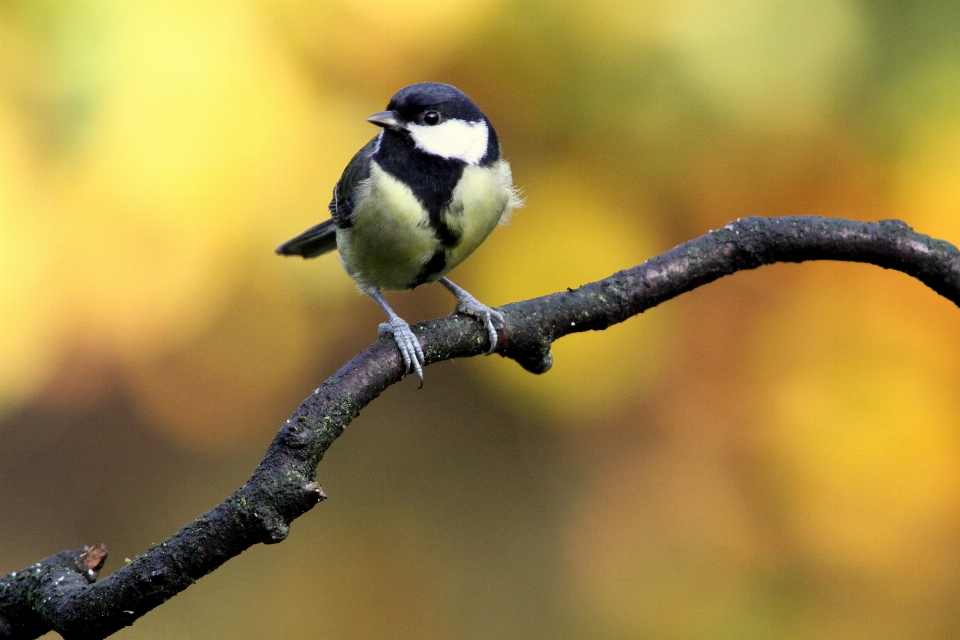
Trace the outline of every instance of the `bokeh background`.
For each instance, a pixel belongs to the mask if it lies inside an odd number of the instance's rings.
[[[16,570],[61,549],[104,541],[110,546],[107,574],[222,500],[247,479],[278,427],[312,389],[375,338],[381,311],[355,289],[332,256],[308,262],[273,256],[272,247],[321,219],[340,169],[377,130],[364,121],[404,85],[421,80],[449,81],[471,94],[495,123],[527,204],[452,276],[486,303],[500,304],[576,286],[625,268],[740,216],[799,214],[904,220],[920,231],[960,244],[960,2],[944,1],[588,1],[56,2],[0,1],[0,573]],[[423,391],[408,379],[371,405],[329,452],[318,473],[330,499],[296,522],[287,542],[252,549],[116,636],[120,638],[543,639],[960,638],[960,310],[906,276],[862,265],[817,263],[768,267],[707,286],[603,333],[568,337],[556,344],[554,370],[537,377],[494,355],[428,368]],[[438,287],[389,296],[401,315],[414,322],[450,313],[452,298]]]

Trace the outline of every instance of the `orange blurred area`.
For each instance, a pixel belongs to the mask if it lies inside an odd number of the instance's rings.
[[[960,244],[960,4],[939,2],[472,0],[265,2],[63,1],[0,1],[0,574],[16,570],[59,550],[104,541],[110,546],[107,574],[219,502],[247,479],[277,429],[305,396],[376,337],[381,311],[358,292],[332,255],[308,262],[274,256],[273,247],[324,218],[332,187],[352,154],[377,132],[364,120],[412,81],[439,80],[464,89],[493,121],[526,202],[451,278],[494,306],[581,285],[627,267],[741,216],[812,214],[871,220],[900,217],[919,231]],[[553,370],[536,377],[497,357],[430,366],[423,391],[407,380],[373,403],[328,453],[317,475],[331,498],[295,523],[287,542],[251,550],[119,634],[117,638],[656,638],[935,638],[956,636],[960,584],[960,310],[908,277],[861,264],[806,264],[773,266],[719,281],[607,331],[570,336],[555,344]],[[450,313],[454,300],[440,287],[389,295],[399,314],[413,322]]]

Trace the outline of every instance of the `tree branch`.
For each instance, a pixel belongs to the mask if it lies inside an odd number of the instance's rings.
[[[288,535],[290,523],[326,497],[315,480],[316,467],[331,444],[370,401],[402,378],[402,362],[393,341],[381,339],[347,363],[301,404],[280,430],[250,480],[225,501],[101,582],[94,582],[107,553],[104,546],[62,552],[0,580],[0,638],[27,639],[53,629],[69,640],[102,638],[126,626],[254,544],[280,542]],[[913,232],[905,223],[893,220],[871,223],[809,217],[744,218],[606,279],[574,289],[502,307],[507,322],[497,352],[536,374],[551,368],[550,344],[566,334],[604,329],[681,294],[735,272],[778,262],[833,260],[869,263],[911,275],[960,307],[960,251],[950,243]],[[478,355],[486,351],[486,332],[476,319],[459,314],[414,326],[428,363]]]

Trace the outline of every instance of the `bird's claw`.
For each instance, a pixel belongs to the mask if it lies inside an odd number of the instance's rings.
[[[404,364],[406,374],[415,373],[422,388],[423,384],[423,368],[425,357],[419,341],[407,322],[396,316],[389,321],[379,325],[379,334],[382,338],[388,334],[392,336],[400,351]]]
[[[500,312],[481,303],[469,293],[463,292],[457,296],[457,311],[469,315],[476,317],[482,320],[487,330],[490,344],[487,355],[492,354],[496,349],[498,342],[498,333],[495,325],[495,321],[501,328],[506,325],[505,318]]]

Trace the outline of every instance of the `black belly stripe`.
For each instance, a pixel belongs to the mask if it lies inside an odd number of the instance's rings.
[[[447,216],[458,217],[463,213],[463,208],[462,204],[458,207],[452,207],[449,201],[443,205],[443,208],[435,212],[430,209],[431,224],[437,237],[444,248],[451,249],[455,247],[459,244],[461,237],[461,232],[450,228],[444,218],[444,210]]]
[[[438,249],[422,268],[408,288],[412,289],[427,282],[433,276],[443,271],[446,265],[446,258],[444,249]]]
[[[438,239],[443,247],[447,249],[456,247],[459,243],[461,237],[459,232],[450,228],[443,219],[443,210],[437,211],[429,210],[430,219],[430,223]]]
[[[428,221],[442,247],[449,249],[459,245],[461,233],[446,223],[444,214],[453,200],[453,193],[462,176],[466,165],[463,161],[445,158],[425,153],[417,149],[407,133],[385,129],[378,151],[372,157],[382,169],[408,186],[428,213]],[[436,255],[427,264],[436,260]]]

